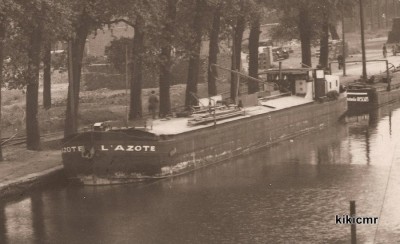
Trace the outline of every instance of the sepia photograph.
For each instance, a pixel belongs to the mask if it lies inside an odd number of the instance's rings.
[[[400,0],[0,0],[0,244],[235,244],[361,244],[400,244],[400,119]]]

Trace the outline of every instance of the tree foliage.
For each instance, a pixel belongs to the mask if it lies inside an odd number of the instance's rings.
[[[118,5],[114,4],[113,1],[105,0],[94,1],[92,0],[72,0],[65,3],[69,10],[70,15],[65,16],[70,23],[70,29],[66,36],[66,37],[69,42],[69,52],[70,58],[69,67],[69,78],[70,82],[68,90],[68,95],[66,113],[64,134],[67,136],[77,132],[78,124],[78,119],[79,97],[81,80],[82,62],[84,55],[84,49],[88,35],[100,28],[112,20],[115,16],[115,12],[113,11]]]
[[[51,43],[58,41],[69,42],[69,77],[70,83],[66,110],[65,131],[66,136],[76,132],[78,125],[80,83],[86,40],[89,35],[104,27],[123,21],[135,29],[134,39],[123,39],[114,41],[107,49],[107,57],[121,73],[126,69],[125,55],[119,55],[128,49],[131,90],[131,99],[130,118],[142,117],[141,91],[144,71],[150,68],[159,72],[160,99],[162,103],[160,114],[164,116],[170,113],[169,88],[173,81],[171,68],[176,60],[186,60],[189,64],[187,75],[186,106],[196,104],[193,94],[197,92],[197,86],[200,69],[201,44],[205,40],[210,40],[208,65],[208,75],[209,95],[215,95],[217,91],[216,83],[217,71],[210,65],[218,63],[219,43],[227,43],[231,49],[231,69],[241,70],[241,51],[244,31],[250,29],[249,42],[250,59],[249,70],[250,76],[257,77],[258,69],[258,44],[260,24],[266,19],[270,19],[269,13],[279,16],[279,25],[273,32],[274,37],[287,40],[295,38],[301,40],[302,62],[307,66],[311,66],[311,45],[320,41],[321,49],[320,65],[327,66],[328,34],[335,34],[334,28],[341,14],[341,5],[344,1],[348,5],[345,9],[347,16],[351,10],[351,6],[357,1],[325,0],[189,0],[185,1],[173,0],[120,0],[117,5],[114,0],[2,0],[0,6],[0,38],[4,47],[0,52],[2,69],[1,76],[2,85],[11,88],[27,89],[27,125],[30,149],[39,149],[39,137],[37,117],[38,83],[40,60],[45,61],[45,108],[50,107],[51,103],[49,73],[51,69],[49,65]],[[231,96],[235,99],[237,88],[237,77],[232,73],[231,82]],[[249,84],[249,91],[254,93],[257,89],[256,84]],[[274,10],[263,11],[266,7]],[[58,62],[54,59],[52,65]]]
[[[129,58],[132,52],[132,38],[123,37],[121,38],[112,40],[109,45],[106,46],[105,50],[105,54],[107,57],[107,61],[111,64],[112,64],[115,69],[121,73],[124,73],[126,70],[126,52],[127,52],[129,56]]]
[[[348,15],[352,13],[354,5],[357,1],[325,0],[275,0],[273,4],[274,8],[278,10],[280,14],[279,24],[273,31],[273,38],[284,40],[298,39],[301,41],[302,55],[302,63],[307,66],[311,66],[311,44],[315,44],[320,43],[322,56],[320,59],[320,63],[322,66],[326,66],[328,54],[327,41],[329,37],[329,33],[331,33],[333,40],[338,38],[335,26],[341,17],[342,14]],[[344,13],[342,13],[342,4],[346,4],[344,9]]]

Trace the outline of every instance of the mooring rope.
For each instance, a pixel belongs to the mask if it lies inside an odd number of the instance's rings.
[[[383,198],[382,203],[379,214],[378,218],[379,220],[377,224],[375,232],[374,237],[373,243],[376,243],[376,239],[379,227],[381,216],[383,211],[384,205],[386,198],[388,188],[391,174],[392,169],[394,160],[395,158],[395,154],[397,146],[397,143],[396,143],[393,150],[393,154],[390,167],[389,169],[388,176],[386,184]]]

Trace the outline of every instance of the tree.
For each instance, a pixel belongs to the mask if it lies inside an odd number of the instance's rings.
[[[259,10],[261,6],[257,5],[259,4],[254,4],[253,8],[255,8],[253,12],[254,12],[253,18],[250,22],[249,46],[249,76],[253,77],[257,79],[258,79],[258,59],[259,55],[258,51],[259,45],[259,39],[261,31],[260,30],[260,18],[261,18]],[[249,80],[248,83],[248,93],[251,94],[259,91],[259,87],[258,82],[257,82],[253,80]]]
[[[331,36],[333,40],[339,40],[340,38],[340,37],[337,31],[336,27],[336,23],[329,23],[329,29]]]
[[[44,41],[43,42],[42,52],[43,70],[43,105],[44,109],[51,109],[51,46],[54,34],[55,34],[54,28],[52,28],[48,25],[44,25],[43,33],[43,37]],[[42,11],[45,18],[49,20],[51,8],[47,3],[43,2],[43,9]]]
[[[36,150],[40,150],[40,138],[39,125],[37,117],[38,111],[38,89],[40,62],[40,49],[42,38],[42,33],[44,22],[44,18],[42,17],[44,1],[28,1],[16,0],[14,1],[3,1],[0,12],[2,19],[2,34],[1,75],[2,83],[6,80],[8,88],[19,88],[26,87],[26,123],[27,149]],[[4,55],[6,50],[13,50],[7,52],[7,56],[11,57],[11,64],[4,69]],[[7,20],[13,28],[9,28],[6,35]],[[3,49],[5,44],[8,49]]]
[[[39,78],[42,44],[46,40],[51,39],[43,35],[44,30],[52,30],[56,29],[61,31],[64,30],[64,23],[60,20],[64,14],[60,14],[61,6],[62,1],[54,0],[34,0],[30,1],[16,0],[15,3],[17,5],[12,23],[15,30],[10,42],[15,42],[17,49],[24,50],[24,54],[20,54],[19,61],[17,55],[12,54],[17,58],[13,59],[14,65],[22,67],[22,75],[26,89],[26,123],[27,149],[34,150],[40,150],[40,134],[38,117],[38,98]],[[25,60],[21,61],[24,56]]]
[[[72,22],[72,33],[69,39],[69,62],[68,68],[69,72],[68,74],[70,82],[68,89],[68,94],[65,122],[64,135],[67,136],[77,132],[78,120],[79,96],[82,65],[82,61],[84,54],[84,48],[87,37],[92,30],[99,26],[89,13],[89,6],[86,6],[85,3],[75,5],[76,10],[75,11],[74,22]]]
[[[78,116],[80,85],[81,80],[82,62],[84,55],[84,49],[87,37],[90,33],[95,31],[99,28],[110,22],[117,12],[117,9],[123,9],[127,3],[116,4],[112,1],[108,0],[100,0],[96,1],[88,0],[71,0],[67,2],[64,1],[65,7],[68,11],[65,18],[69,21],[70,25],[69,33],[66,37],[69,43],[69,74],[70,83],[68,89],[68,93],[64,133],[65,137],[77,132],[78,126]]]
[[[48,39],[44,42],[43,53],[43,106],[46,110],[51,108],[51,43]]]
[[[28,150],[40,150],[40,138],[39,123],[37,118],[38,110],[38,95],[39,81],[40,59],[40,54],[42,39],[42,35],[44,20],[42,16],[44,3],[43,1],[32,1],[28,2],[22,1],[18,3],[23,12],[30,16],[21,16],[17,20],[23,34],[26,38],[27,42],[26,52],[27,56],[27,63],[25,76],[26,94],[26,134],[27,138],[26,142]]]
[[[312,24],[310,16],[310,12],[308,6],[303,5],[299,7],[298,22],[298,27],[300,35],[301,44],[302,60],[302,66],[309,67],[313,66],[312,65],[311,56],[311,44],[312,34],[311,27],[312,29]]]
[[[232,26],[232,45],[231,66],[231,70],[235,70],[240,72],[241,68],[241,51],[243,35],[246,25],[246,13],[245,4],[244,0],[238,0],[236,10],[233,14],[234,14],[234,18],[232,22],[234,23]],[[239,84],[238,80],[240,79],[237,73],[231,72],[230,96],[232,101],[236,101],[237,92],[239,88],[238,86]]]
[[[319,65],[324,69],[328,68],[329,52],[329,36],[330,16],[330,9],[329,0],[322,0],[321,3],[321,15],[322,21],[321,26],[322,26],[321,30],[320,45],[320,50]]]
[[[197,87],[200,65],[200,53],[202,37],[202,13],[205,6],[203,0],[196,0],[195,3],[194,15],[191,27],[191,29],[193,36],[190,41],[191,41],[192,53],[191,51],[189,59],[188,76],[186,90],[185,102],[185,106],[188,107],[195,105],[197,105],[197,100],[194,96],[197,92]]]
[[[137,16],[136,20],[134,25],[133,25],[135,32],[133,40],[132,55],[131,70],[133,70],[133,74],[132,74],[130,83],[131,83],[130,103],[129,118],[130,120],[142,117],[142,102],[141,95],[143,76],[142,72],[144,49],[144,34],[145,36],[144,27],[144,20],[141,16]]]
[[[130,120],[142,117],[142,103],[141,96],[142,92],[143,74],[142,70],[146,67],[153,66],[155,62],[154,53],[159,52],[159,44],[153,40],[160,38],[160,27],[161,23],[159,20],[160,11],[164,3],[163,1],[151,0],[142,0],[133,2],[128,0],[126,0],[120,5],[124,7],[111,7],[114,18],[112,20],[104,22],[110,24],[119,22],[123,22],[134,28],[134,36],[132,41],[128,48],[131,52],[129,57],[130,81],[130,99],[129,118]],[[153,48],[149,48],[147,44],[149,42],[153,43]]]
[[[221,21],[221,17],[222,13],[221,13],[223,5],[221,1],[214,7],[214,11],[212,25],[210,35],[209,49],[208,68],[207,70],[208,74],[208,80],[207,78],[208,86],[208,95],[210,96],[214,96],[217,94],[216,79],[218,75],[217,71],[217,67],[213,66],[213,64],[216,64],[219,51],[219,38]]]
[[[315,6],[319,11],[315,14],[320,17],[314,19],[319,20],[320,32],[320,54],[319,63],[322,68],[328,68],[329,54],[329,34],[331,34],[331,39],[336,40],[340,39],[340,38],[336,30],[336,25],[338,21],[342,16],[342,8],[343,1],[333,0],[320,0]],[[347,11],[351,10],[353,6],[353,2],[349,1],[351,2],[346,2]]]
[[[177,0],[167,0],[166,11],[165,23],[162,32],[163,33],[160,39],[161,41],[160,64],[160,77],[159,81],[160,93],[160,117],[163,117],[171,113],[170,92],[170,85],[172,80],[172,76],[171,72],[172,64],[171,56],[174,31],[177,7]]]
[[[3,72],[4,52],[4,45],[6,30],[6,17],[4,16],[3,9],[0,9],[0,139],[2,134],[1,131],[1,120],[2,122],[1,115],[1,108],[2,94],[1,89],[3,86]],[[3,161],[3,156],[1,143],[0,145],[0,161]]]
[[[286,39],[299,38],[301,42],[302,58],[303,66],[307,67],[311,66],[311,45],[316,39],[320,39],[321,49],[320,63],[322,66],[326,66],[329,49],[328,49],[329,30],[333,39],[338,39],[338,37],[335,26],[342,13],[337,9],[341,9],[341,4],[346,4],[346,12],[349,14],[354,7],[355,1],[346,1],[346,2],[335,0],[325,0],[321,1],[315,0],[280,0],[282,1],[274,0],[274,6],[280,13],[280,25],[274,30],[275,36],[285,37]]]
[[[274,3],[275,8],[280,12],[280,24],[275,31],[275,33],[279,33],[286,37],[287,39],[296,38],[300,39],[301,43],[302,61],[302,67],[312,67],[311,58],[311,45],[313,40],[320,36],[320,16],[316,14],[319,12],[318,7],[318,0],[284,0],[280,1],[276,0]]]

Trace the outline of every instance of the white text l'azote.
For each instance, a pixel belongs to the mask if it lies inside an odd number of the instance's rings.
[[[94,150],[107,151],[117,151],[136,152],[156,152],[156,146],[152,145],[96,145]],[[91,148],[85,148],[85,146],[67,146],[62,148],[62,152],[64,153],[79,152],[85,152],[83,151],[87,150]]]

